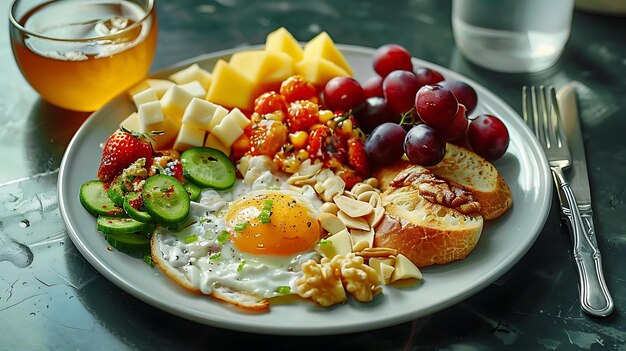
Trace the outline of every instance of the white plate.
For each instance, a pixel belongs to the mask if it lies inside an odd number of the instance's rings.
[[[133,111],[134,107],[128,96],[121,95],[93,114],[80,128],[70,143],[61,164],[58,184],[61,213],[73,242],[86,259],[108,279],[127,292],[156,307],[185,318],[216,327],[258,333],[298,335],[337,334],[375,329],[404,322],[427,315],[459,302],[483,289],[507,271],[526,253],[537,237],[546,219],[552,195],[551,181],[545,157],[538,144],[520,118],[508,105],[487,89],[457,73],[421,60],[414,60],[415,65],[436,68],[448,79],[462,80],[472,85],[478,93],[479,103],[475,113],[491,113],[501,117],[508,128],[511,140],[507,153],[495,163],[512,190],[513,208],[501,218],[486,224],[480,241],[469,257],[462,261],[423,270],[424,278],[421,283],[403,287],[385,287],[384,292],[371,303],[359,303],[351,300],[347,304],[330,308],[320,308],[311,303],[299,301],[285,304],[272,304],[270,312],[261,314],[246,313],[207,297],[192,294],[172,282],[156,269],[152,269],[141,260],[116,251],[107,251],[108,245],[96,228],[95,219],[84,210],[79,201],[79,187],[85,182],[95,178],[101,154],[100,146],[117,127],[120,121]],[[342,45],[340,48],[353,68],[357,79],[362,82],[373,74],[371,66],[373,49]],[[233,50],[215,53],[182,63],[178,68],[194,62],[210,70],[216,61],[246,47]],[[156,75],[166,78],[171,69]]]

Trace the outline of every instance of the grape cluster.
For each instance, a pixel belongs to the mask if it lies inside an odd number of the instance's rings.
[[[470,147],[474,152],[491,161],[498,159],[505,153],[509,143],[509,135],[506,127],[498,117],[486,114],[469,119],[468,115],[474,111],[477,105],[477,93],[472,87],[464,82],[455,80],[446,80],[442,74],[434,69],[423,67],[414,68],[409,52],[401,46],[393,44],[378,47],[373,57],[373,68],[377,75],[373,76],[361,85],[356,80],[346,77],[333,78],[326,85],[324,91],[324,99],[326,103],[336,109],[355,111],[355,116],[362,130],[369,135],[365,143],[365,149],[372,164],[379,167],[391,164],[405,155],[413,163],[427,166],[439,163],[444,158],[446,141]]]

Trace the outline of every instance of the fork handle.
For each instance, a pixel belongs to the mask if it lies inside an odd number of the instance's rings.
[[[561,210],[567,221],[573,243],[573,255],[579,275],[579,287],[581,306],[584,312],[594,316],[608,316],[614,310],[614,305],[603,275],[601,256],[596,244],[591,208],[586,209],[583,217],[577,205],[573,192],[560,167],[552,167],[552,173],[562,195],[561,202]]]

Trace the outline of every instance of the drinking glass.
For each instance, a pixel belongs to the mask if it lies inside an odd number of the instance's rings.
[[[14,0],[10,10],[10,36],[14,57],[22,73],[31,86],[47,101],[62,108],[77,111],[94,111],[118,94],[143,79],[149,71],[156,47],[157,33],[157,21],[154,0]]]

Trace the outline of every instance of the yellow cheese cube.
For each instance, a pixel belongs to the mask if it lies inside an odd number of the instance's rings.
[[[157,130],[158,126],[164,121],[164,117],[160,102],[158,100],[139,105],[138,109],[139,123],[139,131],[143,133]]]
[[[204,145],[204,147],[207,147],[215,149],[221,151],[228,156],[229,154],[230,156],[230,148],[223,145],[213,134],[209,133],[206,137]]]
[[[159,100],[155,92],[152,88],[148,88],[136,94],[132,97],[136,107],[139,108],[140,105],[145,103],[157,101]]]
[[[146,79],[146,84],[155,91],[156,95],[160,100],[165,93],[174,83],[168,80],[162,79]]]
[[[121,122],[119,126],[124,129],[132,131],[139,131],[139,120],[137,112],[133,112],[125,119]]]
[[[322,58],[306,58],[296,63],[296,73],[302,75],[305,79],[318,87],[322,87],[331,79],[338,76],[349,76],[349,74],[337,65],[326,59]]]
[[[341,68],[350,76],[352,76],[352,70],[342,53],[338,50],[330,37],[326,32],[322,32],[314,38],[309,41],[304,47],[303,54],[304,59],[321,57],[333,63]]]
[[[292,35],[292,34],[283,27],[282,27],[267,35],[265,45],[265,50],[275,52],[280,52],[285,53],[292,57],[295,63],[303,58],[303,53],[302,48],[300,45]]]
[[[229,113],[224,119],[230,119],[242,129],[243,130],[252,122],[237,108],[232,109]]]
[[[179,86],[183,89],[190,93],[194,98],[204,98],[206,95],[206,91],[199,81],[194,81],[180,85]]]
[[[186,90],[175,84],[169,88],[163,96],[160,101],[163,111],[166,116],[175,120],[180,124],[182,117],[187,106],[194,97]]]
[[[154,130],[159,131],[163,131],[163,134],[159,135],[153,135],[151,136],[153,140],[151,142],[153,146],[154,150],[163,150],[172,148],[174,142],[178,134],[180,126],[176,122],[169,118],[165,118]]]
[[[317,251],[325,257],[331,258],[337,255],[346,255],[352,251],[352,240],[349,233],[347,229],[345,229],[321,241],[316,247]]]
[[[232,67],[240,72],[258,85],[266,86],[270,89],[277,89],[281,82],[294,74],[294,61],[288,54],[281,52],[275,52],[263,50],[249,50],[236,53],[231,57],[229,63]]]
[[[204,130],[208,130],[208,127],[212,120],[214,114],[218,106],[212,103],[202,99],[197,98],[193,98],[185,110],[182,120],[182,123],[192,125]]]
[[[393,282],[397,280],[413,278],[420,280],[422,279],[422,274],[418,268],[405,256],[401,254],[398,254],[395,261],[393,274],[392,275],[390,281]]]
[[[213,79],[205,100],[230,108],[236,107],[245,110],[252,111],[254,100],[257,96],[258,88],[254,82],[223,60],[219,60],[216,64],[212,73]]]
[[[174,149],[175,149],[181,152],[193,147],[200,147],[204,145],[204,140],[206,131],[189,124],[182,124],[182,125],[174,143]]]
[[[229,112],[227,109],[219,105],[215,104],[214,104],[216,107],[211,121],[206,129],[210,132],[214,129],[214,127],[221,123],[221,122]]]
[[[211,83],[211,74],[207,71],[203,69],[197,64],[192,64],[186,68],[179,71],[171,75],[169,79],[176,83],[180,85],[192,82],[193,81],[197,81],[203,86],[206,91]]]
[[[243,133],[243,129],[239,126],[235,120],[227,118],[224,118],[219,124],[212,129],[211,133],[216,136],[219,141],[226,147],[230,147],[237,138]]]

